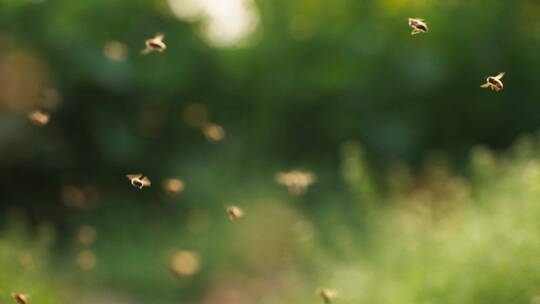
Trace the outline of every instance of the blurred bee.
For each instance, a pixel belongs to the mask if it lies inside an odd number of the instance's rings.
[[[171,195],[175,195],[183,191],[184,189],[184,183],[182,180],[175,178],[171,178],[166,180],[163,182],[163,188],[167,193]]]
[[[275,178],[278,183],[284,185],[288,188],[289,193],[297,196],[302,194],[306,191],[309,186],[315,182],[316,177],[313,173],[296,170],[294,170],[287,172],[280,172],[276,174]]]
[[[50,119],[50,115],[47,113],[37,110],[29,113],[27,117],[33,123],[38,126],[42,126],[46,125],[49,121]]]
[[[321,288],[317,288],[315,292],[315,293],[323,299],[325,304],[330,304],[332,299],[335,298],[336,294],[336,291],[334,290],[327,289]]]
[[[12,293],[11,296],[16,300],[18,304],[26,304],[27,299],[28,297],[26,295],[17,293]]]
[[[226,209],[228,215],[230,220],[233,221],[243,216],[244,215],[244,211],[240,208],[236,206],[228,206]]]
[[[502,72],[495,76],[490,76],[486,78],[486,83],[480,86],[483,88],[487,88],[489,87],[493,90],[498,92],[499,91],[503,89],[503,84],[501,80],[505,74],[506,73]]]
[[[179,276],[190,276],[196,274],[200,269],[200,259],[198,254],[194,252],[185,250],[181,250],[176,252],[170,257],[169,262],[169,267],[172,272]]]
[[[133,186],[137,188],[141,189],[144,187],[146,187],[151,186],[151,182],[150,179],[142,174],[129,174],[125,176],[130,180],[130,181]]]
[[[220,126],[214,123],[206,123],[206,124],[202,126],[202,131],[204,135],[209,142],[217,142],[222,140],[225,136],[225,130]]]
[[[145,43],[145,49],[143,49],[142,54],[144,55],[149,53],[153,51],[163,52],[166,48],[166,44],[163,42],[164,36],[164,34],[159,33],[154,37],[146,40]]]
[[[409,24],[413,29],[413,32],[412,30],[411,35],[415,35],[419,33],[424,33],[429,31],[429,29],[427,25],[424,21],[423,19],[413,18],[409,18],[408,20]]]

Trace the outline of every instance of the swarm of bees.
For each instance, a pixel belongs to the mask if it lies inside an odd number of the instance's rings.
[[[503,89],[503,84],[501,80],[505,74],[506,73],[502,72],[495,76],[490,76],[486,78],[486,83],[480,86],[483,88],[488,88],[488,87],[497,92]]]
[[[316,180],[313,173],[296,170],[291,171],[278,173],[275,178],[277,182],[286,186],[291,194],[296,195],[303,194],[310,185]],[[199,259],[197,254],[189,251],[178,251],[170,257],[169,264],[170,269],[179,276],[191,275],[199,271]],[[203,133],[208,140],[213,142],[222,140],[225,135],[224,129],[219,125],[205,121],[201,126]],[[141,53],[146,54],[153,52],[164,52],[167,47],[163,40],[165,35],[158,33],[152,38],[145,40],[145,47]],[[83,250],[77,255],[76,262],[82,269],[93,269],[96,264],[95,254],[89,250]],[[126,175],[132,186],[139,189],[151,186],[151,181],[144,173]],[[43,126],[50,122],[50,114],[37,110],[30,112],[26,117],[37,126]],[[506,74],[502,72],[497,75],[487,77],[486,82],[480,86],[483,88],[489,88],[497,92],[503,89],[502,77]],[[184,190],[184,181],[172,178],[164,181],[163,186],[164,190],[171,194],[176,194]],[[419,18],[408,18],[408,23],[412,30],[411,35],[429,32],[429,28],[426,22]],[[78,240],[84,244],[92,244],[96,238],[96,230],[90,226],[85,226],[79,231]],[[336,295],[335,290],[317,288],[315,294],[323,299],[325,304],[329,304]],[[226,212],[231,222],[244,216],[244,211],[238,206],[226,206]],[[27,295],[12,292],[12,297],[20,304],[26,304]]]
[[[165,43],[163,42],[164,36],[164,34],[158,33],[152,38],[146,40],[145,43],[145,49],[141,50],[143,55],[148,54],[153,51],[161,52],[165,51],[167,47]]]

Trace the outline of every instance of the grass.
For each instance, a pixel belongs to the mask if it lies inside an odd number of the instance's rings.
[[[439,304],[452,303],[540,303],[540,146],[537,137],[521,138],[508,152],[497,155],[482,147],[472,150],[466,178],[452,174],[441,157],[434,157],[419,174],[410,174],[406,166],[395,166],[386,179],[386,191],[378,191],[359,145],[349,142],[343,149],[342,179],[345,189],[338,199],[331,196],[307,197],[316,202],[314,210],[304,210],[306,204],[295,204],[297,199],[262,187],[257,198],[241,198],[235,201],[246,209],[246,217],[230,223],[224,211],[195,209],[185,213],[154,217],[145,211],[148,206],[126,210],[120,224],[113,210],[128,208],[128,203],[97,210],[94,216],[102,220],[96,223],[99,235],[97,243],[90,248],[97,254],[97,268],[91,271],[77,270],[72,261],[77,246],[55,258],[55,272],[41,262],[50,260],[47,253],[52,239],[46,235],[32,237],[16,224],[0,240],[0,303],[9,302],[9,293],[15,291],[31,294],[32,303],[58,303],[58,289],[73,295],[78,291],[128,294],[126,303],[217,303],[224,304],[263,303],[315,303],[317,287],[336,289],[338,294],[333,303],[435,303]],[[193,276],[177,278],[167,269],[167,260],[173,249],[194,250],[201,258],[201,271]],[[31,271],[14,262],[21,251],[31,252],[38,265]]]
[[[35,303],[52,304],[63,303],[60,292],[58,292],[58,281],[50,280],[56,276],[50,267],[50,247],[54,240],[54,233],[49,225],[43,224],[38,227],[32,232],[26,229],[22,219],[16,215],[11,215],[11,221],[5,226],[7,227],[0,235],[0,303],[15,303],[11,296],[12,292],[30,295],[29,303]]]

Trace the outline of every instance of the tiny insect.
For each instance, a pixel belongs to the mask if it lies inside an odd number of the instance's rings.
[[[244,215],[244,211],[240,208],[236,206],[228,206],[226,209],[228,215],[230,220],[233,221],[243,216]]]
[[[159,33],[154,37],[146,40],[145,43],[146,48],[142,50],[142,54],[144,55],[149,53],[153,51],[162,52],[167,48],[166,44],[163,42],[164,36],[164,34]]]
[[[503,84],[501,80],[505,74],[506,73],[502,72],[495,76],[490,76],[486,78],[486,83],[480,86],[483,88],[488,88],[488,87],[497,92],[503,89]]]
[[[12,293],[11,296],[16,300],[18,304],[26,304],[27,299],[28,297],[26,295],[17,293]]]
[[[142,174],[129,174],[125,176],[130,180],[130,181],[133,186],[137,188],[141,189],[144,187],[146,187],[151,186],[151,182],[150,179]]]
[[[37,110],[29,113],[27,117],[33,123],[38,126],[42,126],[46,125],[49,121],[50,119],[50,115],[47,113]]]
[[[317,288],[315,292],[315,293],[323,299],[325,304],[330,304],[332,299],[335,298],[336,294],[336,291],[334,290],[322,288]]]
[[[175,178],[169,178],[171,179],[166,179],[163,183],[163,188],[167,193],[171,195],[175,195],[183,191],[184,189],[184,183],[182,180]]]
[[[411,35],[415,35],[420,33],[424,33],[429,31],[429,29],[427,25],[424,21],[423,19],[413,18],[409,18],[408,20],[409,24],[413,29],[413,32],[412,30]]]
[[[169,262],[169,269],[174,273],[179,276],[188,276],[196,274],[200,269],[200,259],[198,254],[194,252],[185,250],[181,250],[176,252],[170,257]]]

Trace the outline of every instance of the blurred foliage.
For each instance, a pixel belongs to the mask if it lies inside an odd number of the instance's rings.
[[[473,0],[331,0],[253,1],[209,0],[207,10],[196,13],[198,0],[69,1],[65,0],[0,0],[0,167],[1,201],[0,224],[0,302],[8,301],[10,291],[29,293],[36,303],[80,302],[85,303],[312,303],[316,287],[337,288],[337,303],[375,302],[380,303],[528,303],[538,294],[537,228],[540,173],[537,138],[521,137],[510,151],[497,156],[522,134],[539,128],[540,34],[540,5],[534,0],[492,2]],[[314,174],[314,183],[296,195],[276,181],[276,173],[295,169]],[[240,19],[250,34],[232,44],[219,32]],[[167,51],[141,56],[145,40],[164,32]],[[506,71],[504,90],[498,93],[479,88],[487,76]],[[36,108],[52,113],[49,125],[34,127],[25,115]],[[426,18],[431,32],[411,37],[407,17]],[[140,191],[132,187],[124,174],[145,173],[153,185]],[[13,261],[23,250],[41,266],[29,272]],[[224,211],[227,205],[239,205],[247,214],[231,224]],[[183,252],[176,266],[190,268],[179,278],[170,268],[170,257]],[[241,3],[246,12],[233,14],[225,3]],[[162,182],[180,180],[177,190],[163,189]],[[13,220],[12,209],[25,220]]]
[[[469,148],[479,142],[498,149],[507,146],[516,135],[537,129],[540,118],[540,107],[537,102],[540,68],[538,18],[540,7],[535,1],[502,1],[487,5],[482,1],[339,0],[333,1],[257,1],[258,26],[242,47],[217,48],[202,37],[203,19],[182,20],[175,15],[169,3],[190,3],[186,0],[154,1],[14,1],[2,0],[0,15],[0,74],[2,86],[2,131],[0,135],[0,165],[4,172],[2,184],[17,191],[2,192],[2,202],[36,209],[33,214],[63,215],[57,204],[60,188],[67,183],[76,186],[90,184],[110,196],[126,196],[129,190],[116,186],[122,174],[142,172],[158,180],[180,175],[188,180],[189,191],[206,202],[225,192],[236,192],[239,184],[252,188],[272,177],[276,171],[298,167],[314,170],[326,179],[327,190],[334,190],[341,143],[350,140],[361,140],[374,165],[385,167],[389,160],[402,159],[419,163],[427,151],[435,149],[447,151],[453,160],[464,161]],[[225,128],[225,140],[210,144],[193,121],[193,114]],[[52,112],[51,124],[42,129],[31,128],[22,114],[36,106]],[[164,32],[168,49],[163,53],[140,56],[145,40],[157,32]],[[485,77],[506,70],[506,88],[499,94],[479,89]],[[424,17],[432,28],[428,34],[411,37],[406,21],[409,16]],[[186,112],[194,102],[199,106],[199,111]],[[195,204],[190,196],[185,205]],[[208,191],[208,184],[219,190]]]
[[[536,303],[540,296],[540,265],[535,261],[540,253],[538,227],[540,211],[540,136],[524,136],[508,152],[498,155],[483,147],[475,147],[470,157],[470,180],[454,175],[442,154],[431,155],[417,175],[412,175],[406,165],[397,165],[388,183],[389,193],[372,195],[375,204],[363,205],[360,199],[374,194],[364,186],[372,182],[372,175],[363,170],[367,161],[357,153],[362,149],[352,141],[347,144],[348,155],[341,162],[353,168],[343,172],[342,179],[347,182],[346,192],[353,198],[337,205],[332,197],[319,198],[324,203],[309,214],[302,212],[301,198],[288,197],[271,190],[263,190],[260,198],[237,202],[246,207],[246,216],[233,222],[229,221],[224,211],[217,213],[201,208],[192,210],[184,221],[182,212],[157,217],[151,208],[131,207],[129,203],[117,203],[116,208],[102,206],[89,213],[81,213],[69,219],[74,223],[91,223],[97,232],[97,238],[82,242],[80,234],[70,236],[71,242],[54,257],[55,280],[64,292],[63,299],[76,299],[78,303],[203,303],[207,304],[280,303],[312,303],[316,300],[315,289],[321,287],[336,289],[338,294],[333,303],[375,302],[380,303]],[[6,269],[19,275],[21,280],[1,279],[3,297],[11,290],[27,289],[41,296],[49,292],[54,296],[49,283],[37,289],[46,281],[41,274],[23,269],[11,262]],[[187,250],[197,257],[195,271],[176,276],[170,268],[169,259],[178,250]],[[2,241],[3,262],[14,258],[27,244],[28,234],[11,229],[9,242]],[[95,252],[96,264],[89,268],[81,268],[76,257],[82,250]],[[34,258],[40,263],[51,259],[42,253]],[[43,248],[33,243],[32,248]]]
[[[11,214],[11,219],[7,227],[0,235],[0,278],[0,301],[3,303],[14,303],[14,299],[10,298],[12,293],[17,293],[29,295],[30,302],[49,304],[63,303],[61,300],[61,295],[58,289],[59,285],[54,285],[60,281],[49,280],[52,277],[56,277],[49,265],[50,259],[50,248],[54,241],[54,234],[50,225],[41,224],[33,234],[26,228],[27,226],[19,215]]]

